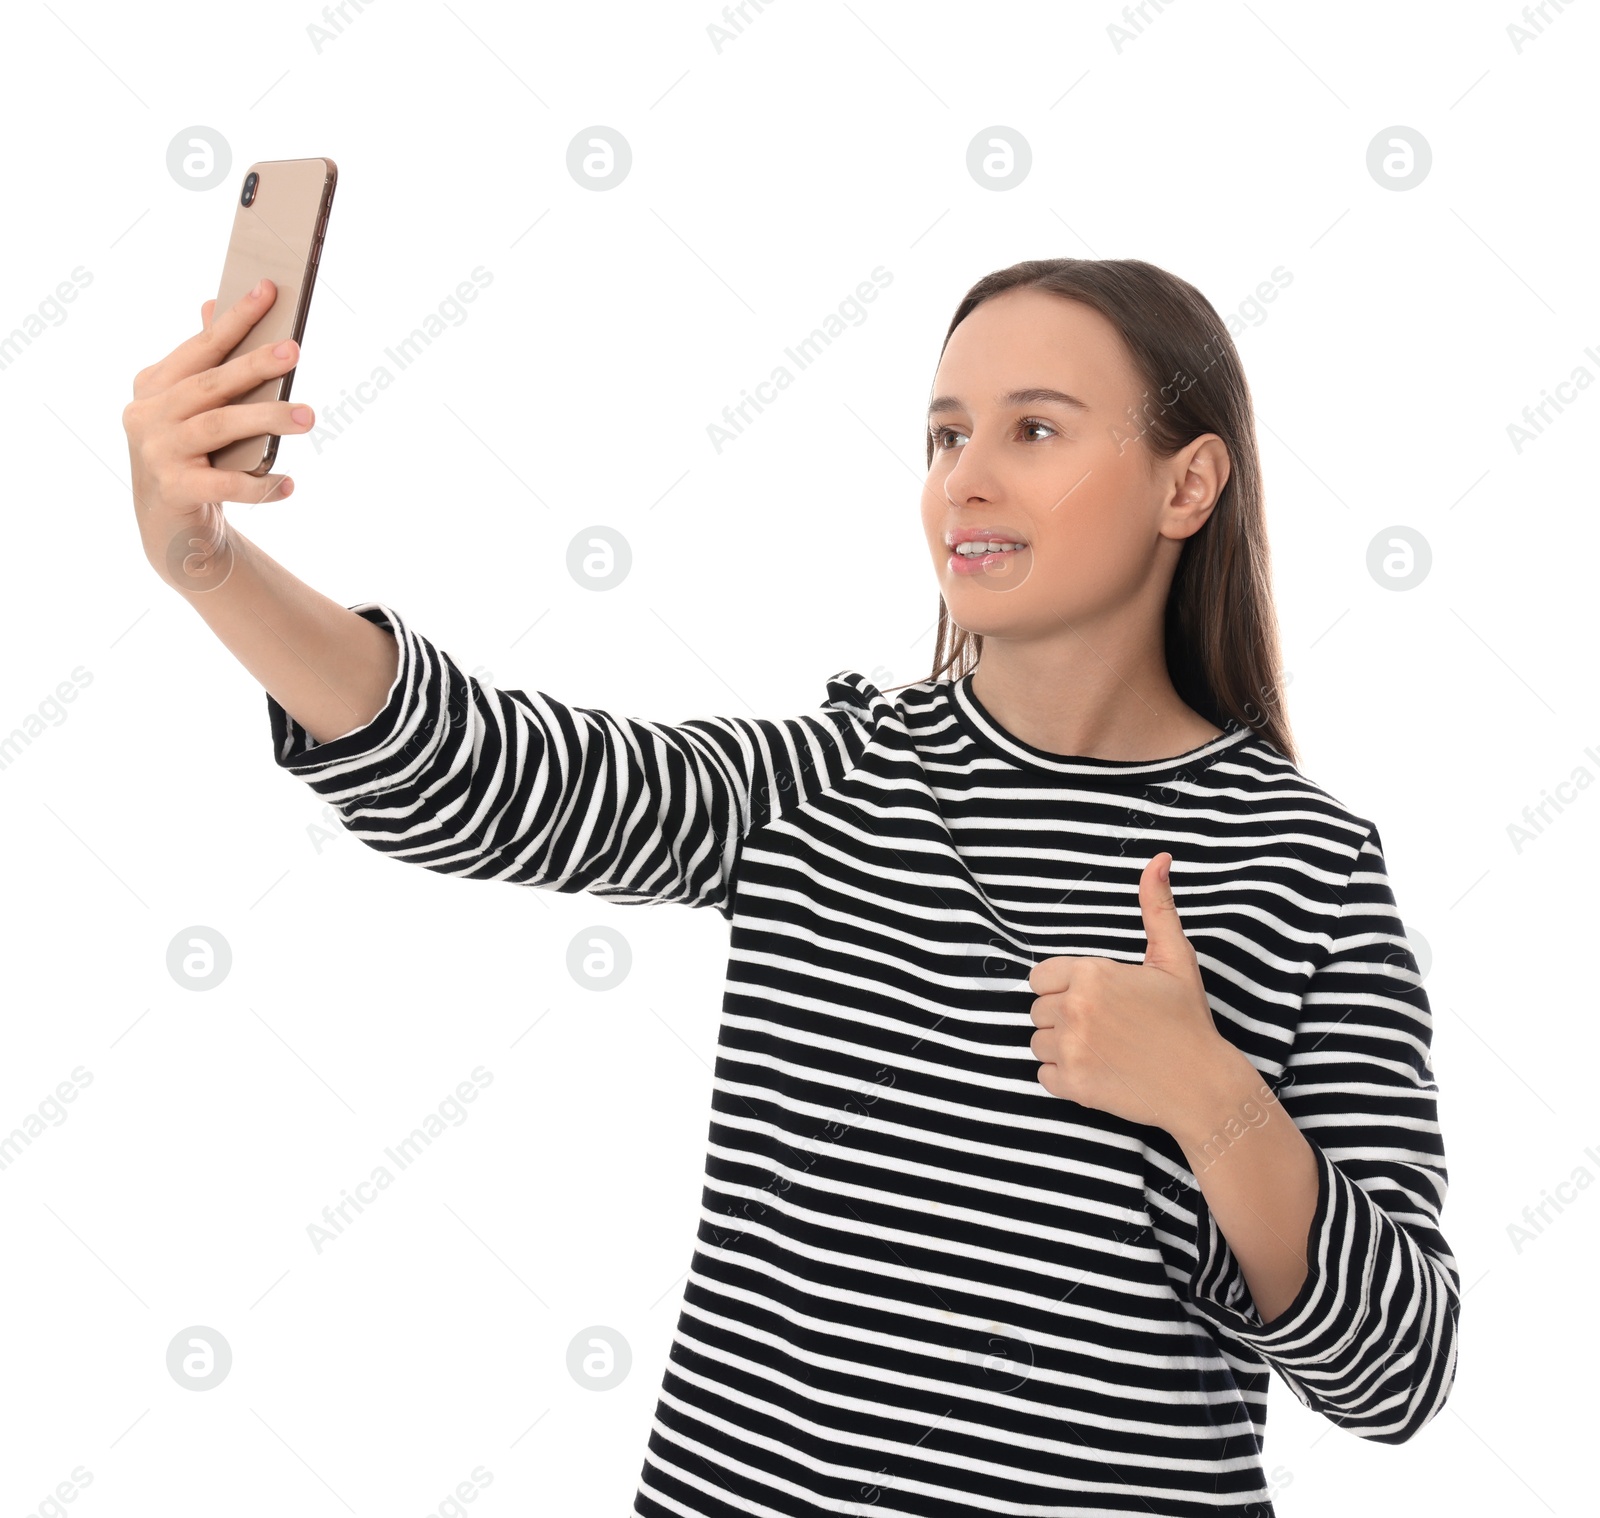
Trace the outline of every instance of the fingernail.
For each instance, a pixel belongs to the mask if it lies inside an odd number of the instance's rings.
[[[259,279],[253,288],[250,293],[253,298],[259,297],[263,294],[264,288],[264,279]]]
[[[311,419],[312,413],[309,407],[303,406],[296,406],[291,409],[291,417],[297,424],[307,424]]]
[[[285,339],[275,346],[273,353],[276,358],[289,358],[294,351],[294,343],[292,339]]]

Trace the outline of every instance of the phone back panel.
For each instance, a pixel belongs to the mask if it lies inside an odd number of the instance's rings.
[[[263,275],[273,280],[279,290],[275,303],[221,362],[286,337],[302,340],[328,213],[337,179],[337,167],[330,158],[256,162],[240,179],[235,198],[235,216],[213,318],[242,298]],[[265,434],[239,439],[210,454],[212,466],[261,476],[271,470],[279,437]],[[229,404],[288,400],[294,369],[230,398]],[[252,204],[241,204],[244,181],[250,171],[259,176]]]

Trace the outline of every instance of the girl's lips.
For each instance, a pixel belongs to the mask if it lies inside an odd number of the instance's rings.
[[[947,533],[946,546],[953,550],[965,543],[978,541],[987,542],[1013,542],[1026,544],[1027,540],[1020,539],[1013,529],[1003,525],[993,524],[958,526]]]
[[[968,575],[982,573],[1002,561],[1021,558],[1031,553],[1031,548],[1025,544],[1016,549],[995,551],[972,555],[963,555],[952,549],[947,562],[948,571],[958,575]]]

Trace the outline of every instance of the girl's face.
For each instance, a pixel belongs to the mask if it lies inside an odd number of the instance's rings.
[[[923,522],[942,594],[955,625],[979,635],[1026,640],[1062,633],[1064,627],[1136,600],[1157,574],[1169,581],[1181,540],[1202,525],[1227,476],[1226,450],[1214,435],[1192,441],[1169,460],[1155,461],[1140,433],[1161,398],[1148,395],[1114,325],[1090,306],[1035,288],[1017,288],[980,303],[951,334],[936,372],[929,423],[935,450],[922,495]],[[949,533],[972,528],[990,529],[1026,547],[953,564]],[[1161,538],[1173,538],[1170,565],[1156,548]]]

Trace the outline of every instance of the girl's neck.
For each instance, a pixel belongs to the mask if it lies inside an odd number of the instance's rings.
[[[971,692],[995,721],[1019,740],[1052,754],[1122,761],[1149,761],[1184,754],[1224,731],[1184,703],[1164,668],[1124,677],[1107,668],[1075,689],[1072,683],[1036,678],[1008,663],[983,657],[972,677]]]

